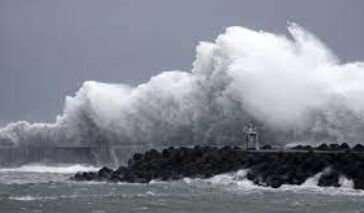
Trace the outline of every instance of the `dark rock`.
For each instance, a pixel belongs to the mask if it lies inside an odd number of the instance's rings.
[[[84,180],[83,177],[82,173],[79,172],[77,173],[70,179],[78,181],[83,181]]]
[[[143,155],[139,153],[135,153],[132,158],[132,160],[131,158],[128,162],[128,166],[130,167],[134,167],[132,166],[143,160]]]
[[[272,149],[273,148],[269,145],[263,145],[261,148],[261,149],[266,150]]]
[[[135,161],[139,161],[143,159],[143,155],[139,153],[135,153],[133,156],[133,160]]]
[[[98,178],[107,180],[108,179],[111,177],[114,171],[111,169],[107,167],[103,167],[103,168],[99,170],[97,174]]]
[[[269,178],[268,178],[267,182],[267,186],[269,186],[273,188],[279,188],[282,184],[283,186],[284,181],[283,181],[282,177],[278,176],[273,176]]]
[[[330,144],[329,146],[330,150],[331,150],[335,151],[340,150],[340,145],[338,144]]]
[[[320,177],[318,182],[318,186],[325,187],[331,187],[329,186],[336,187],[340,187],[339,180],[339,173],[337,171],[331,170],[330,171],[324,172]]]
[[[186,177],[195,178],[208,178],[218,174],[237,171],[240,169],[249,169],[246,178],[255,184],[270,187],[277,188],[284,184],[300,185],[308,179],[327,168],[332,168],[329,170],[325,170],[318,181],[318,185],[324,187],[331,186],[336,187],[340,186],[339,181],[340,174],[353,180],[355,189],[364,189],[364,153],[357,151],[364,148],[362,145],[357,145],[353,148],[353,152],[348,152],[348,146],[341,144],[337,153],[338,145],[333,143],[329,146],[322,144],[316,150],[323,150],[326,152],[317,152],[311,148],[313,147],[300,145],[292,149],[309,150],[306,152],[286,152],[282,151],[262,152],[247,152],[237,147],[232,147],[226,146],[221,148],[202,146],[196,146],[192,148],[182,147],[176,148],[170,147],[161,151],[154,150],[150,150],[142,154],[134,154],[132,158],[128,161],[128,165],[119,167],[114,172],[112,169],[105,167],[96,172],[83,172],[75,174],[72,179],[78,181],[100,181],[142,183],[147,183],[154,179],[165,180],[163,181],[176,180]],[[269,145],[261,147],[269,149]],[[343,148],[346,152],[342,152]]]
[[[298,150],[302,150],[303,148],[303,146],[302,145],[298,145],[293,147],[290,149]]]
[[[315,149],[317,150],[324,151],[329,150],[329,147],[324,143],[322,144]]]
[[[354,189],[362,189],[363,191],[364,187],[364,180],[362,179],[354,179],[353,183],[354,181]]]
[[[364,146],[360,144],[356,144],[353,148],[353,151],[362,152],[364,151]]]
[[[97,173],[93,172],[78,172],[80,173],[76,173],[76,174],[73,178],[74,180],[79,181],[88,181],[95,180],[99,179],[97,177]]]
[[[344,143],[340,145],[340,149],[345,150],[349,150],[350,148],[350,146],[346,143]]]
[[[147,161],[157,158],[161,157],[161,155],[157,150],[153,149],[151,150],[146,152],[144,155],[145,160]]]
[[[119,174],[124,174],[130,170],[126,167],[122,166],[120,167],[116,170],[115,171],[114,173]]]

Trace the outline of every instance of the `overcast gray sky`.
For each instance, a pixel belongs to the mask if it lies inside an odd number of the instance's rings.
[[[53,121],[56,115],[62,112],[64,96],[73,95],[84,80],[96,80],[105,82],[137,84],[162,71],[174,69],[189,70],[194,59],[195,47],[199,41],[211,41],[228,26],[237,25],[281,33],[285,33],[287,21],[297,22],[316,34],[345,61],[364,60],[364,1],[360,0],[246,0],[143,0],[0,0],[0,124],[18,120],[43,121]]]

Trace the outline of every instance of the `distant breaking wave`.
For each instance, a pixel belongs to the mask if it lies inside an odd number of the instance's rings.
[[[251,193],[262,192],[260,191],[274,192],[278,191],[282,192],[311,193],[329,195],[361,196],[364,196],[363,191],[354,189],[352,180],[348,179],[344,176],[341,176],[339,181],[341,185],[340,187],[318,187],[318,181],[322,173],[319,173],[312,177],[307,179],[303,184],[299,185],[294,185],[284,184],[279,189],[275,189],[268,187],[260,186],[255,184],[251,181],[246,178],[247,170],[240,170],[235,172],[217,175],[211,178],[207,179],[198,179],[184,178],[183,181],[184,182],[191,185],[195,185],[200,187],[206,185],[209,187],[213,186],[217,187],[221,186],[223,190],[236,192]]]
[[[51,166],[50,165],[38,164],[31,164],[29,165],[24,165],[19,167],[11,168],[0,168],[0,173],[8,172],[12,172],[23,173],[21,172],[30,173],[46,173],[67,174],[74,174],[72,173],[83,171],[83,172],[90,171],[96,171],[98,168],[88,165],[78,165],[80,164],[72,165],[64,165],[60,164]]]
[[[294,23],[288,26],[289,35],[280,35],[262,31],[256,31],[242,27],[230,27],[212,43],[202,42],[196,47],[196,59],[190,72],[178,71],[163,72],[151,78],[148,82],[134,87],[126,84],[110,84],[91,81],[85,82],[73,97],[66,97],[63,114],[57,117],[55,123],[30,123],[23,121],[12,123],[0,129],[0,146],[22,146],[26,145],[45,146],[83,146],[144,144],[150,146],[209,144],[239,144],[242,139],[242,129],[250,120],[254,120],[262,129],[263,139],[266,143],[275,143],[302,142],[317,143],[325,141],[359,143],[364,139],[364,62],[343,63],[313,35]]]

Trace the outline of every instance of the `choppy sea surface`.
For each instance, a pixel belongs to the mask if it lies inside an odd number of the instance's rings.
[[[74,182],[68,179],[75,171],[85,171],[98,169],[90,166],[72,165],[47,166],[43,165],[30,165],[17,168],[0,168],[0,212],[45,212],[54,213],[59,212],[76,213],[89,212],[95,213],[112,212],[201,212],[217,213],[226,212],[280,212],[359,212],[364,212],[364,192],[352,189],[350,180],[343,180],[343,188],[320,188],[316,186],[317,177],[313,177],[301,186],[294,186],[284,185],[279,190],[256,186],[244,178],[246,171],[220,175],[204,180],[187,178],[179,181],[165,182],[155,181],[149,184],[104,183],[90,182]]]

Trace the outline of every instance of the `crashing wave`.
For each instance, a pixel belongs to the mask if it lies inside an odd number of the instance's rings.
[[[251,181],[246,178],[246,175],[249,170],[245,169],[235,172],[217,175],[207,179],[191,178],[184,178],[183,182],[190,185],[194,185],[202,187],[205,187],[206,183],[208,188],[212,186],[216,187],[221,188],[228,191],[239,193],[259,193],[263,191],[276,192],[283,192],[306,193],[315,193],[327,195],[334,195],[357,196],[364,196],[364,192],[361,190],[357,190],[353,188],[353,181],[343,176],[340,177],[340,187],[318,187],[318,181],[322,173],[318,173],[312,177],[308,178],[303,184],[299,185],[295,185],[283,184],[280,188],[276,189],[269,187],[260,186],[255,184]]]
[[[2,168],[0,169],[0,173],[10,172],[25,173],[48,173],[67,174],[71,174],[77,172],[84,171],[82,172],[95,171],[99,168],[88,165],[56,165],[50,166],[52,165],[35,164],[31,164],[29,165],[24,165],[19,167],[11,168]]]
[[[360,143],[364,137],[363,127],[364,95],[364,66],[363,62],[343,63],[313,35],[294,23],[288,27],[289,35],[279,35],[263,31],[256,31],[242,27],[230,27],[212,43],[201,42],[196,49],[196,59],[190,72],[176,71],[163,72],[153,77],[147,82],[134,87],[126,84],[110,84],[91,81],[85,82],[74,97],[66,97],[64,111],[53,124],[18,122],[10,124],[0,129],[0,146],[22,146],[26,145],[53,146],[83,146],[145,144],[157,146],[196,144],[235,144],[241,141],[241,129],[251,120],[255,120],[264,131],[263,140],[269,138],[270,143],[285,143],[295,141],[304,141],[315,142],[323,140],[344,141],[351,143]]]

